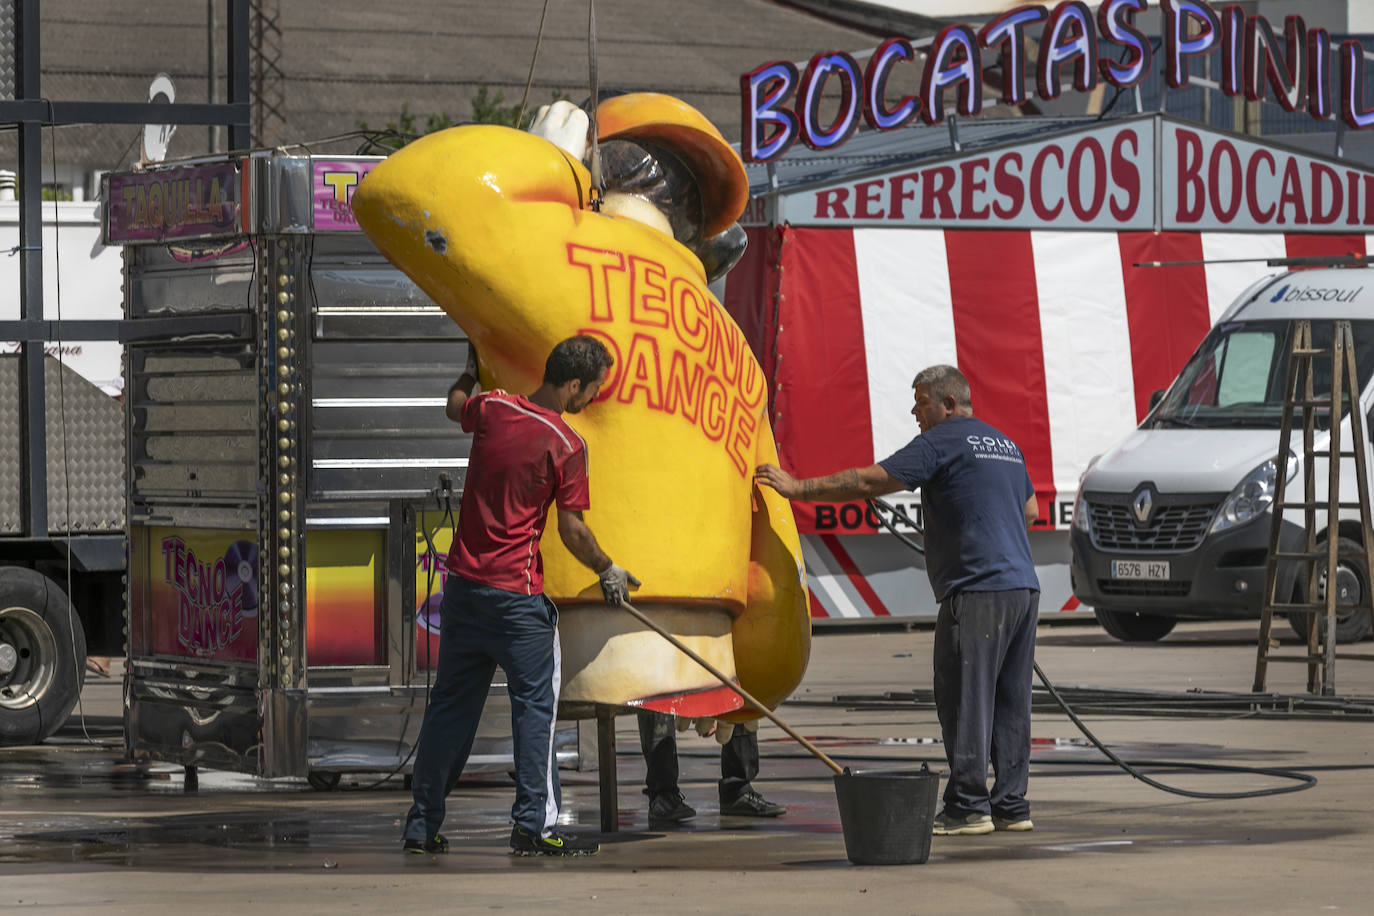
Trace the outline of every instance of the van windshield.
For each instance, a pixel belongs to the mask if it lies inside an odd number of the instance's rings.
[[[1227,322],[1212,329],[1169,389],[1163,401],[1145,424],[1154,428],[1278,428],[1281,422],[1284,388],[1292,346],[1292,322],[1278,321]],[[1367,385],[1374,367],[1374,321],[1352,321],[1356,353],[1356,370],[1361,390]],[[1329,359],[1316,358],[1312,361],[1314,396],[1329,396],[1331,376]],[[1313,348],[1329,352],[1333,330],[1332,321],[1312,320]],[[1329,411],[1316,411],[1316,428],[1329,426]],[[1302,422],[1298,412],[1294,423]]]

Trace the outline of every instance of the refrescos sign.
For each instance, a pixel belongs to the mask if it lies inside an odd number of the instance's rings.
[[[1374,173],[1339,161],[1284,150],[1160,115],[1145,115],[1019,144],[955,155],[904,171],[893,171],[780,195],[778,220],[795,225],[827,225],[992,228],[1272,231],[1291,232],[1364,232],[1374,226]]]
[[[1082,0],[1066,0],[1054,6],[1024,5],[999,16],[977,31],[965,24],[948,25],[935,36],[922,61],[907,38],[889,38],[875,50],[864,68],[846,51],[821,52],[812,57],[804,72],[788,61],[769,62],[741,76],[742,108],[741,152],[746,161],[768,161],[783,155],[798,139],[816,151],[837,148],[851,137],[862,118],[873,130],[894,130],[918,118],[932,126],[946,119],[946,93],[955,92],[957,113],[975,117],[982,110],[984,67],[1000,63],[1002,102],[1020,106],[1028,101],[1025,85],[1033,67],[1038,97],[1049,100],[1060,97],[1066,77],[1075,91],[1092,91],[1101,80],[1121,88],[1135,87],[1150,73],[1153,53],[1150,39],[1136,27],[1133,19],[1151,5],[1145,0],[1103,0],[1095,17]],[[1336,110],[1351,129],[1374,127],[1374,107],[1366,105],[1361,42],[1347,39],[1335,53],[1327,30],[1307,29],[1300,15],[1286,16],[1281,41],[1264,15],[1246,15],[1237,4],[1217,10],[1202,0],[1159,0],[1164,21],[1163,52],[1167,84],[1176,90],[1189,86],[1189,61],[1221,51],[1220,89],[1225,95],[1257,101],[1269,97],[1284,109],[1326,121]],[[838,102],[837,112],[827,124],[821,121],[821,104],[829,92]],[[1333,52],[1339,56],[1339,77],[1334,86],[1331,79]],[[1037,39],[1038,51],[1033,64],[1025,46]],[[889,105],[889,91],[912,88]]]
[[[907,171],[804,192],[784,199],[783,219],[794,224],[845,223],[849,224],[930,226],[955,224],[1054,227],[1151,228],[1154,218],[1153,128],[1149,120],[1114,125],[1027,144],[952,158]]]

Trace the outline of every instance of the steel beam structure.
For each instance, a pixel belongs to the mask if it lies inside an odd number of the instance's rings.
[[[217,124],[229,127],[230,148],[246,150],[250,144],[249,63],[249,0],[228,0],[228,101],[224,104],[203,104],[50,100],[43,96],[41,78],[40,0],[0,0],[14,5],[15,92],[13,100],[0,100],[0,123],[17,127],[19,160],[17,186],[19,205],[20,321],[2,323],[6,338],[20,341],[20,377],[21,479],[27,482],[20,497],[24,536],[39,539],[49,537],[44,361],[44,344],[57,339],[120,339],[120,322],[61,322],[45,320],[43,299],[42,128],[75,123],[114,124],[162,123],[175,124]]]

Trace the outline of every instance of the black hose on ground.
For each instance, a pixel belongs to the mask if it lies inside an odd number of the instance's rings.
[[[1186,797],[1209,799],[1238,799],[1283,794],[1311,788],[1317,784],[1317,778],[1308,774],[1292,770],[1232,765],[1150,761],[1149,765],[1201,770],[1252,774],[1292,780],[1293,784],[1258,790],[1230,792],[1203,792],[1178,788],[1162,783],[1147,776],[1112,751],[1092,733],[1062,697],[1037,662],[1033,662],[1035,673],[1063,711],[1086,738],[1113,763],[1134,778],[1158,790]],[[924,555],[924,548],[896,528],[892,521],[884,515],[881,509],[900,519],[924,536],[924,531],[905,511],[878,498],[867,500],[882,526],[913,550]]]

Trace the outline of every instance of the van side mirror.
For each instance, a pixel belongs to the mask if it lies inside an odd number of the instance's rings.
[[[1163,399],[1165,394],[1164,390],[1160,389],[1152,392],[1149,398],[1148,408],[1152,412]]]

